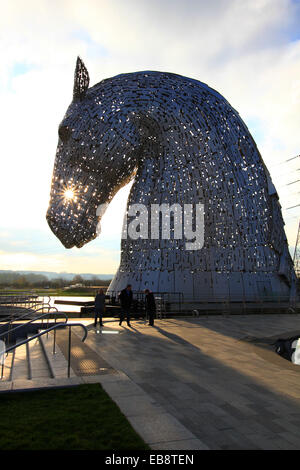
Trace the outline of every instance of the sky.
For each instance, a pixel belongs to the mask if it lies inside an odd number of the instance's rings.
[[[288,184],[299,179],[299,158],[286,161],[300,154],[300,0],[112,0],[12,0],[8,2],[1,0],[0,33],[1,60],[0,65],[1,140],[0,193],[0,269],[58,271],[81,273],[115,273],[119,265],[121,229],[122,221],[130,186],[121,189],[110,205],[102,220],[102,234],[83,248],[66,250],[48,227],[45,216],[48,205],[52,172],[57,142],[57,129],[72,99],[73,79],[76,57],[80,55],[89,71],[91,86],[106,78],[122,73],[144,70],[157,70],[178,73],[204,82],[221,93],[238,112],[247,125],[257,144],[279,194],[291,254],[294,249],[300,214],[299,207],[288,209],[300,203],[300,183]]]

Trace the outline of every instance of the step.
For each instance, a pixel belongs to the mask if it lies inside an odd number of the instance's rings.
[[[15,352],[11,376],[11,380],[25,380],[30,378],[30,363],[28,360],[28,344],[23,344],[15,349]],[[17,339],[16,344],[22,342],[24,339]]]
[[[49,366],[46,354],[45,354],[43,346],[39,338],[35,338],[28,343],[29,355],[30,366],[31,372],[31,379],[53,378],[53,374],[52,370]],[[27,336],[30,338],[35,335],[31,334]]]
[[[45,334],[28,342],[28,343],[18,347],[8,354],[5,360],[3,371],[3,377],[0,381],[7,382],[23,380],[50,379],[59,378],[57,379],[67,378],[67,360],[56,343],[55,354],[53,354],[53,333],[49,335]],[[70,372],[70,377],[77,377],[71,367]],[[22,342],[24,339],[18,339],[15,344]],[[34,334],[30,333],[27,338],[31,338]],[[0,378],[1,376],[1,364],[0,366]],[[39,330],[40,333],[45,330]]]
[[[53,344],[54,334],[52,331],[49,335],[45,334],[39,338],[43,346],[49,362],[51,368],[52,368],[54,378],[67,378],[67,361],[65,357],[56,343],[55,354],[53,354]],[[76,375],[71,367],[70,372],[70,377],[76,377]]]

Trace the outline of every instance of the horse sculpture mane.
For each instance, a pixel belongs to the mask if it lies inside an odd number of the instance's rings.
[[[119,189],[133,179],[127,211],[136,203],[150,210],[153,205],[169,204],[190,205],[201,203],[204,208],[204,239],[202,249],[186,249],[185,237],[175,238],[173,228],[169,239],[145,237],[123,238],[121,244],[121,264],[109,288],[109,292],[118,291],[130,282],[136,291],[147,287],[156,292],[181,292],[187,297],[213,299],[222,296],[231,299],[253,300],[259,294],[289,295],[294,276],[292,261],[289,254],[278,197],[268,171],[246,126],[238,114],[220,94],[202,82],[170,73],[148,71],[124,74],[104,80],[89,89],[89,75],[82,61],[78,58],[75,76],[73,100],[59,128],[59,139],[53,174],[50,203],[47,215],[48,224],[67,249],[73,246],[80,247],[97,236],[97,225],[103,213],[99,208],[109,203]],[[72,200],[64,197],[66,190],[74,191]]]

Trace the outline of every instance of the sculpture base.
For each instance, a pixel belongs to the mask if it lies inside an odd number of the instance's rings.
[[[178,293],[182,294],[184,300],[202,300],[215,302],[219,299],[220,301],[225,300],[233,302],[248,302],[261,300],[268,301],[276,301],[280,302],[289,301],[291,292],[291,288],[286,279],[275,273],[270,273],[258,272],[254,273],[234,272],[229,273],[209,272],[193,272],[186,270],[172,272],[156,271],[124,272],[118,271],[115,276],[110,285],[107,292],[109,294],[116,293],[125,288],[127,284],[131,284],[133,291],[140,292],[147,288],[156,293],[169,293],[171,300],[173,295],[175,301],[178,297]]]

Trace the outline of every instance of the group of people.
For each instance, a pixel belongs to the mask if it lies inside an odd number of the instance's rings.
[[[131,284],[128,284],[125,289],[122,290],[119,296],[120,303],[121,305],[121,309],[119,325],[121,325],[125,318],[126,317],[127,324],[130,328],[130,314],[133,298],[132,288]],[[100,289],[95,298],[95,318],[94,325],[96,328],[98,317],[99,319],[100,327],[103,326],[103,315],[105,311],[105,295],[103,289]],[[149,326],[154,326],[154,319],[156,311],[156,307],[154,295],[149,289],[145,289],[145,302],[146,314],[149,319]]]

